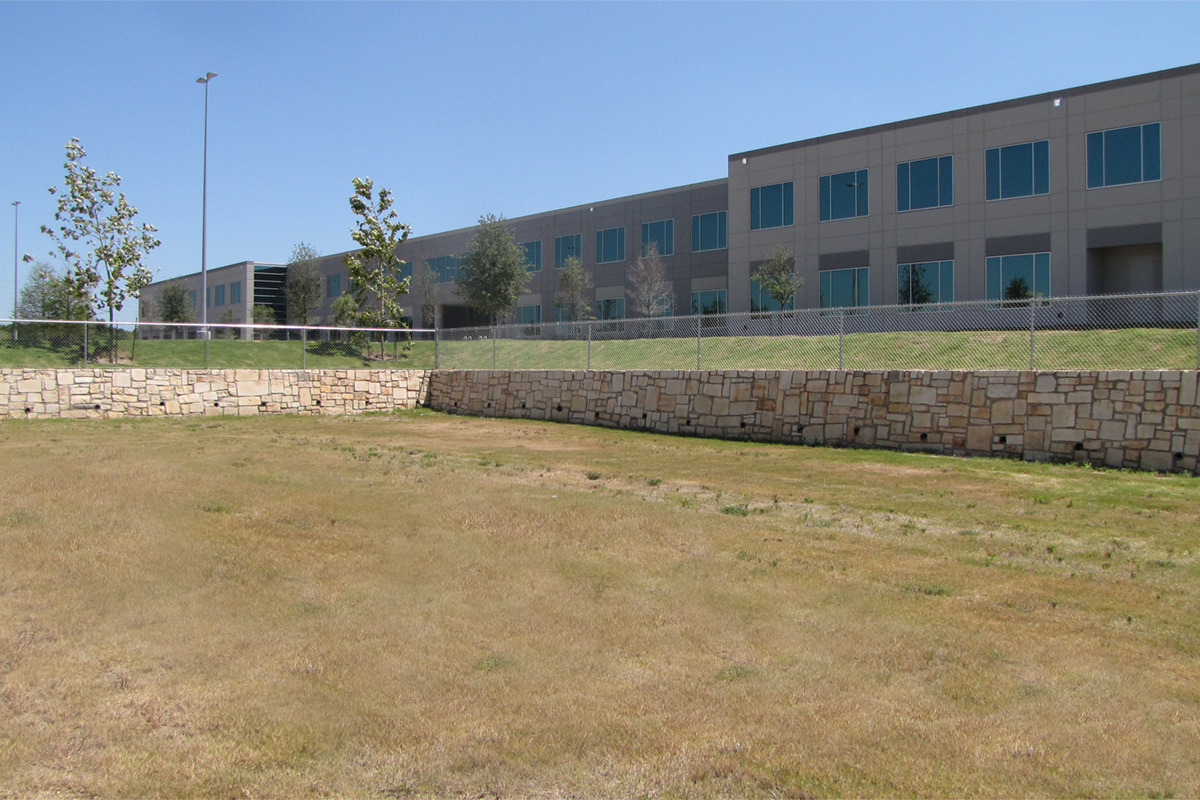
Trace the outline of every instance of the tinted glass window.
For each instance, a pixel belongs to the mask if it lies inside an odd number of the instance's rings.
[[[988,149],[985,154],[986,199],[994,200],[1045,194],[1049,193],[1049,153],[1048,140]]]
[[[572,257],[581,259],[581,234],[576,234],[556,238],[555,243],[555,269],[562,269],[567,259]]]
[[[443,284],[458,281],[461,258],[454,256],[441,256],[428,259],[427,263],[437,276],[438,282]]]
[[[751,280],[751,312],[770,312],[784,310],[790,310],[794,308],[794,295],[781,305],[771,294],[761,287],[759,281]]]
[[[542,266],[542,253],[541,240],[523,243],[520,245],[524,250],[527,268],[528,272],[536,272],[541,270]]]
[[[601,263],[621,261],[625,260],[625,227],[618,227],[597,231],[596,236],[596,262]]]
[[[656,244],[658,254],[664,256],[673,255],[673,219],[642,224],[642,256],[647,255],[651,243]]]
[[[988,299],[994,300],[1018,301],[1050,295],[1050,253],[1021,254],[991,257],[987,258],[987,283]]]
[[[692,250],[696,252],[711,250],[726,249],[726,211],[720,211],[706,214],[694,215],[692,219]]]
[[[692,292],[692,315],[701,315],[722,314],[726,312],[726,289]]]
[[[1159,122],[1089,133],[1087,137],[1087,187],[1092,188],[1127,184],[1161,179],[1161,147]]]
[[[793,182],[781,183],[751,188],[751,229],[755,230],[792,225],[794,221]]]
[[[869,305],[868,276],[868,267],[841,269],[820,271],[821,308],[859,307]]]
[[[819,178],[820,206],[820,220],[825,221],[865,216],[868,212],[868,170],[858,170],[825,176]]]
[[[897,164],[897,211],[904,211],[953,205],[953,160],[951,156],[941,157]]]
[[[914,305],[935,303],[953,302],[953,260],[901,264],[897,266],[898,284],[897,303]]]

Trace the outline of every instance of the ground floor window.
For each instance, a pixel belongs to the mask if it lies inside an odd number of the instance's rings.
[[[987,257],[987,299],[1017,302],[1050,295],[1050,252],[1033,253]]]
[[[954,260],[936,261],[897,265],[898,285],[897,303],[903,305],[918,305],[953,302],[954,296]]]
[[[692,315],[705,315],[724,314],[727,310],[727,294],[725,289],[692,292]]]
[[[794,295],[788,298],[786,302],[781,304],[768,292],[762,287],[759,281],[751,280],[751,311],[756,313],[761,312],[773,312],[785,310],[792,310],[794,306]]]
[[[822,270],[819,274],[820,286],[820,304],[822,308],[834,308],[861,307],[869,305],[869,279],[867,267]]]

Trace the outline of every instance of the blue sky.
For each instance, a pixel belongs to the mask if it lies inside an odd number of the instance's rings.
[[[395,193],[400,216],[418,235],[474,225],[482,213],[519,215],[722,177],[730,153],[906,118],[1199,62],[1200,2],[955,3],[485,2],[56,3],[0,2],[0,317],[12,307],[13,200],[20,200],[19,249],[49,263],[50,241],[37,228],[53,221],[54,204],[46,188],[62,185],[65,142],[78,136],[94,169],[120,173],[127,196],[164,241],[147,259],[160,279],[200,269],[203,88],[193,81],[207,71],[219,73],[210,86],[208,266],[245,260],[284,261],[302,239],[326,254],[351,249],[349,198],[353,176],[369,176]]]

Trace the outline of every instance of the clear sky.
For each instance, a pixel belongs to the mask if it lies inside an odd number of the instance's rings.
[[[351,249],[350,179],[366,175],[394,191],[400,216],[419,235],[470,226],[489,211],[510,217],[723,177],[731,153],[923,115],[1200,62],[1200,3],[604,2],[67,3],[6,1],[0,10],[0,317],[12,309],[13,200],[20,200],[19,249],[49,263],[50,240],[37,229],[54,221],[49,186],[62,186],[65,142],[78,136],[94,169],[120,173],[127,196],[164,241],[147,259],[158,280],[200,269],[204,89],[194,80],[210,70],[208,200],[208,266],[244,261],[286,261],[295,243],[306,241],[327,255]]]

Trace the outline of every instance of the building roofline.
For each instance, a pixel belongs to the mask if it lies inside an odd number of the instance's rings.
[[[581,211],[664,195],[684,191],[708,188],[728,183],[727,176],[712,180],[651,191],[560,208],[537,212],[517,217],[505,218],[505,223],[517,223],[551,215]],[[472,225],[465,227],[431,233],[411,236],[407,241],[458,234],[475,230],[478,226]],[[345,252],[356,252],[353,250]]]
[[[1200,73],[1200,63],[1184,66],[1060,90],[1052,91],[945,112],[805,139],[731,154],[727,159],[731,162],[739,159],[760,156],[877,133],[948,120],[1052,100],[1059,98],[1067,99],[1102,91]]]

